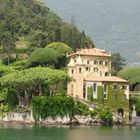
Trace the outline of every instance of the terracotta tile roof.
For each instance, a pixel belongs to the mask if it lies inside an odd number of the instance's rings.
[[[90,75],[84,78],[84,80],[88,81],[92,81],[105,82],[120,82],[127,83],[130,82],[126,80],[115,76],[105,76],[107,77],[103,76],[105,77],[101,76],[92,76]]]
[[[84,55],[97,56],[105,56],[109,57],[112,55],[108,53],[104,50],[103,50],[96,48],[87,48],[78,50],[74,53],[69,55],[68,58],[69,56],[80,55]]]

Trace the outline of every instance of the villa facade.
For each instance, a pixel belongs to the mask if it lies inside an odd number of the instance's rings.
[[[69,55],[70,61],[68,65],[68,72],[71,78],[71,80],[68,84],[68,92],[67,94],[71,96],[80,98],[80,99],[93,102],[102,104],[112,109],[116,112],[120,113],[124,117],[128,117],[129,107],[129,82],[125,80],[115,76],[111,76],[111,54],[108,53],[104,50],[99,49],[95,48],[91,48],[89,49],[83,49],[79,50],[74,53]]]

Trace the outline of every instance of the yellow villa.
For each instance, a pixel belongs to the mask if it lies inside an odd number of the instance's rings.
[[[74,97],[77,97],[83,100],[97,102],[105,105],[108,106],[113,109],[124,117],[128,116],[129,106],[129,82],[125,80],[115,76],[111,76],[111,54],[108,53],[104,50],[99,49],[95,48],[88,48],[90,49],[84,48],[86,49],[81,49],[72,54],[69,55],[70,61],[68,65],[68,74],[70,75],[71,79],[71,80],[68,84],[68,89],[67,94]]]

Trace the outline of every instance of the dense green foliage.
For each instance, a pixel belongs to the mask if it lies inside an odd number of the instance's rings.
[[[61,42],[55,42],[50,44],[45,48],[39,48],[32,52],[28,59],[28,61],[27,65],[30,67],[42,65],[40,66],[48,66],[56,68],[59,68],[66,67],[66,65],[68,61],[67,57],[67,53],[72,53],[73,51],[69,46]]]
[[[40,118],[44,119],[51,116],[53,118],[58,117],[56,116],[61,116],[63,118],[65,116],[69,116],[71,118],[75,115],[82,115],[86,116],[90,115],[93,119],[94,118],[98,119],[97,118],[101,120],[101,122],[105,122],[112,123],[112,113],[108,110],[96,108],[93,111],[89,110],[88,106],[87,106],[82,103],[78,101],[73,101],[75,100],[71,97],[61,96],[54,96],[50,97],[34,97],[32,101],[32,106],[33,116],[37,123],[39,123],[38,122]]]
[[[0,101],[3,101],[7,100],[8,94],[8,89],[6,88],[1,88],[0,91]]]
[[[1,77],[6,74],[11,73],[15,71],[17,71],[15,70],[19,68],[20,67],[10,66],[0,65],[0,77]]]
[[[108,110],[100,110],[99,113],[99,119],[101,119],[102,123],[106,125],[107,123],[112,124],[113,118],[113,117],[112,113]]]
[[[1,104],[0,107],[0,116],[4,117],[5,116],[5,112],[6,114],[9,110],[8,105],[5,105]]]
[[[48,68],[38,67],[34,67],[36,68],[33,68],[22,70],[13,71],[12,73],[7,73],[9,74],[3,75],[0,79],[0,83],[2,88],[7,87],[8,89],[8,93],[11,94],[14,92],[17,96],[19,101],[19,105],[28,105],[33,95],[39,95],[43,94],[50,95],[54,95],[58,93],[59,84],[63,84],[63,86],[60,87],[66,92],[65,89],[63,82],[68,83],[66,82],[70,79],[69,78],[66,72],[61,70],[55,70]]]
[[[65,55],[73,52],[72,48],[71,48],[67,45],[61,42],[54,42],[52,43],[51,43],[45,47],[48,48],[52,48],[60,53],[60,55],[64,55],[65,57]]]
[[[12,39],[21,41],[23,37],[25,41],[29,41],[29,46],[31,50],[34,50],[34,48],[41,47],[41,48],[45,47],[49,43],[57,41],[61,41],[67,44],[73,48],[75,50],[77,49],[75,48],[90,47],[94,47],[94,45],[90,38],[86,36],[84,32],[80,32],[74,24],[68,24],[62,21],[63,20],[54,13],[44,4],[37,0],[1,0],[0,3],[0,37],[1,39],[1,35],[6,33],[7,31],[11,33]]]
[[[87,90],[88,94],[87,97],[89,101],[93,101],[93,90],[92,85],[90,88],[89,86]]]
[[[73,98],[72,97],[60,96],[54,96],[50,97],[34,97],[32,100],[32,104],[33,116],[36,121],[39,121],[40,118],[44,118],[44,119],[50,116],[54,118],[57,116],[61,116],[62,117],[66,116],[73,117],[75,108],[75,103]]]
[[[41,65],[44,66],[50,66],[54,67],[58,64],[58,60],[59,54],[54,49],[50,48],[39,48],[32,52],[28,59],[27,66],[32,67]]]
[[[9,66],[14,66],[23,68],[24,70],[26,67],[27,63],[27,59],[23,59],[25,60],[19,60],[14,62]]]
[[[140,87],[140,67],[129,67],[131,68],[126,68],[120,71],[118,74],[119,77],[123,78],[128,80],[130,85],[130,90],[133,91],[139,91]]]
[[[124,97],[124,89],[123,91],[122,86],[125,84],[119,84],[117,87],[117,89],[114,89],[115,83],[111,84],[112,83],[108,84],[108,93],[107,97],[108,95],[107,99],[104,100],[104,104],[109,107],[114,108],[114,111],[116,111],[120,108],[121,108],[126,111],[129,111],[129,100]]]
[[[82,103],[78,101],[77,100],[76,105],[75,114],[80,115],[88,115],[89,113],[89,109],[87,105],[85,105]]]
[[[104,98],[104,93],[103,86],[97,86],[97,99],[93,99],[93,87],[89,87],[88,90],[88,95],[91,102],[97,104],[102,108],[107,108],[111,109],[114,113],[117,113],[120,108],[126,111],[127,112],[129,112],[129,101],[130,100],[126,99],[126,95],[124,93],[124,89],[123,91],[122,86],[126,86],[126,84],[120,83],[121,84],[115,83],[110,83],[106,84],[107,91],[107,93],[106,97],[108,98]],[[117,85],[117,89],[114,89],[114,86]],[[96,112],[90,112],[94,114]],[[129,116],[125,116],[126,118]]]
[[[131,68],[127,68],[122,70],[118,73],[118,76],[123,78],[129,80],[130,84],[135,84],[133,85],[140,84],[140,67],[129,67]]]
[[[103,93],[104,95],[103,87],[102,86],[98,86],[97,89],[98,93],[97,97],[98,95],[98,102],[102,104],[104,103],[104,98]]]
[[[140,98],[138,97],[130,97],[130,103],[129,101],[130,108],[130,112],[132,115],[133,107],[135,104],[137,115],[140,116]]]
[[[7,54],[7,63],[9,66],[10,60],[10,55],[15,48],[15,41],[12,36],[10,32],[6,31],[8,32],[4,32],[1,36],[0,34],[0,44],[2,47],[3,52]]]
[[[29,38],[29,43],[30,41],[29,48],[31,51],[35,49],[36,48],[45,48],[46,45],[50,43],[49,39],[48,34],[40,31],[37,31],[33,32]]]
[[[118,53],[113,53],[112,56],[112,64],[111,62],[112,70],[112,75],[117,75],[117,73],[121,70],[122,70],[125,65],[125,59]]]

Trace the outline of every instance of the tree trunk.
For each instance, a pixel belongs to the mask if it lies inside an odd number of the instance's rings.
[[[40,83],[39,85],[39,96],[43,95],[42,94],[42,88]]]
[[[24,90],[25,97],[25,101],[26,101],[25,105],[28,106],[29,102],[28,99],[28,95],[27,90]]]
[[[21,98],[19,94],[17,94],[17,97],[19,101],[19,106],[22,106],[22,103]]]
[[[55,85],[54,91],[54,95],[56,95],[56,93],[58,86],[59,82],[58,81]]]

